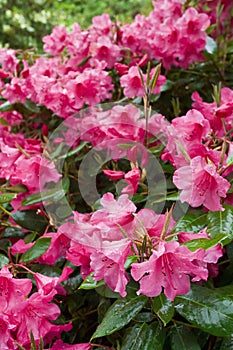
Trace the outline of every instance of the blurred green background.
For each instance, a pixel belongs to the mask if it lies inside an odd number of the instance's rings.
[[[88,27],[91,23],[92,18],[103,13],[109,13],[114,21],[115,17],[124,23],[131,22],[135,15],[139,13],[147,15],[152,10],[152,0],[146,0],[72,0],[11,0],[0,0],[0,46],[8,47],[18,49],[36,48],[40,51],[43,47],[41,40],[43,36],[50,33],[55,25],[64,25],[71,29],[74,22],[78,22],[82,28]]]

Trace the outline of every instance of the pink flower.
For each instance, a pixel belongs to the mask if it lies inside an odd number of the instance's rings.
[[[83,279],[87,277],[91,272],[90,263],[90,257],[93,250],[88,247],[83,246],[85,245],[80,244],[77,242],[72,242],[70,247],[66,254],[66,259],[73,263],[73,264],[77,266],[81,266],[81,268],[80,273]]]
[[[134,223],[135,227],[133,225],[133,229],[139,237],[143,237],[145,234],[145,232],[149,234],[150,237],[160,237],[165,224],[167,218],[167,214],[160,214],[160,215],[156,213],[152,210],[147,208],[143,209],[142,209],[135,215],[134,219]],[[167,230],[167,235],[172,230],[175,224],[175,222],[173,218],[171,216]]]
[[[191,206],[196,207],[203,205],[208,209],[214,211],[224,210],[223,209],[220,203],[221,197],[226,197],[227,192],[230,187],[230,183],[225,179],[217,173],[216,166],[212,163],[208,164],[203,157],[197,156],[191,160],[190,165],[182,167],[175,171],[173,179],[174,184],[182,191],[180,195],[180,200],[183,202],[188,202]]]
[[[128,73],[129,67],[127,65],[116,62],[114,65],[115,69],[116,69],[120,76],[124,75]]]
[[[105,36],[100,36],[102,37],[98,37],[97,41],[91,43],[90,49],[90,53],[92,53],[94,57],[101,61],[105,61],[107,62],[107,66],[108,68],[112,68],[117,59],[121,57],[120,53],[120,49],[117,45],[113,44],[109,38]]]
[[[3,70],[8,71],[14,73],[19,69],[19,61],[16,56],[16,51],[12,49],[10,49],[2,48],[0,51],[0,62]]]
[[[205,250],[203,259],[195,262],[199,266],[203,266],[204,268],[208,268],[210,278],[211,277],[216,277],[218,274],[218,265],[216,265],[217,262],[219,258],[223,256],[223,250],[222,245],[218,244]],[[196,234],[184,232],[179,232],[178,237],[179,242],[182,243],[202,238],[209,239],[210,239],[210,237],[206,232],[206,228],[204,228],[204,229],[197,233]]]
[[[1,93],[4,98],[10,101],[11,104],[18,102],[25,103],[26,101],[27,95],[27,91],[23,82],[20,78],[14,77],[11,81],[11,82],[6,84],[5,87],[5,88]]]
[[[192,94],[193,103],[193,107],[200,111],[209,122],[211,127],[216,135],[220,137],[225,135],[225,127],[227,131],[232,129],[233,125],[232,119],[233,117],[233,103],[232,105],[233,91],[227,87],[221,89],[221,97],[220,106],[217,106],[216,102],[206,103],[208,102],[203,102],[202,98],[199,95],[197,91]],[[225,126],[224,127],[221,118],[224,118],[224,122]]]
[[[130,68],[127,74],[123,75],[120,79],[121,86],[124,88],[124,95],[129,98],[134,98],[135,96],[139,97],[143,97],[145,95],[145,91],[142,82],[139,72],[138,67],[134,66]]]
[[[15,347],[13,344],[14,339],[12,337],[10,332],[16,328],[16,325],[11,324],[9,321],[7,316],[5,315],[1,315],[0,318],[0,349],[3,350],[15,349]]]
[[[16,315],[15,317],[18,323],[17,336],[17,340],[20,344],[24,345],[28,345],[30,342],[30,331],[32,331],[35,339],[37,341],[42,337],[43,337],[52,330],[54,331],[55,329],[59,330],[59,326],[55,326],[48,321],[55,320],[60,314],[60,310],[58,306],[50,302],[53,296],[49,295],[43,295],[36,292],[22,302],[16,304],[14,310]]]
[[[103,172],[109,179],[114,180],[118,180],[123,178],[125,174],[123,171],[119,171],[107,170],[103,170]]]
[[[110,32],[113,26],[113,22],[112,22],[110,17],[109,14],[103,13],[105,14],[99,15],[101,16],[96,16],[92,18],[92,22],[91,31],[93,28],[98,35],[103,34],[101,35],[106,35],[110,34]]]
[[[0,271],[0,308],[2,312],[7,312],[7,310],[13,310],[16,304],[24,301],[26,296],[30,293],[32,286],[31,280],[22,278],[20,279],[15,279],[9,271],[7,267],[3,267]]]
[[[172,120],[172,124],[174,127],[177,133],[178,134],[182,135],[182,138],[187,142],[196,142],[201,143],[202,139],[206,138],[206,137],[210,131],[210,124],[198,110],[193,109],[188,111],[186,115],[181,117],[178,117]]]
[[[22,254],[24,253],[34,245],[34,242],[26,243],[25,243],[23,239],[19,239],[18,241],[11,246],[11,253],[14,255],[18,254]]]
[[[103,170],[103,173],[107,176],[112,180],[118,180],[124,178],[128,184],[127,186],[122,189],[122,194],[125,194],[132,195],[137,192],[138,185],[138,181],[139,183],[141,172],[140,174],[140,169],[136,168],[134,168],[134,169],[130,171],[125,174],[125,173],[121,171]]]
[[[51,349],[52,350],[91,350],[91,345],[88,343],[72,344],[74,345],[63,343],[63,341],[61,340],[57,340],[53,345]]]
[[[60,258],[64,256],[66,252],[70,245],[70,238],[68,237],[58,230],[58,232],[53,232],[44,234],[43,237],[51,237],[51,240],[50,245],[46,252],[39,257],[39,262],[43,264],[47,264],[52,265]]]
[[[155,249],[147,262],[137,263],[132,264],[131,274],[136,281],[140,280],[140,288],[137,294],[143,294],[150,297],[158,296],[164,289],[164,293],[170,300],[174,300],[175,296],[186,294],[190,289],[190,280],[189,275],[193,276],[193,281],[206,280],[208,276],[208,270],[201,266],[197,266],[195,262],[197,260],[201,260],[204,256],[204,251],[200,249],[195,252],[191,252],[186,246],[180,246],[178,242],[174,241],[168,242],[160,242],[156,250]]]
[[[129,239],[120,239],[122,240],[114,241],[110,242],[106,241],[103,242],[101,250],[97,250],[95,253],[91,254],[91,267],[94,272],[94,279],[98,280],[104,279],[106,285],[114,291],[119,293],[122,297],[126,297],[126,293],[125,289],[129,279],[126,272],[124,268],[124,264],[126,259],[130,252],[131,242]]]
[[[45,52],[50,53],[48,54],[56,55],[62,52],[66,44],[67,35],[66,28],[67,27],[63,27],[55,26],[51,34],[46,36],[42,38],[42,41],[45,43],[43,48]]]
[[[126,181],[128,184],[128,186],[124,187],[122,190],[122,194],[126,194],[131,195],[135,194],[137,192],[138,184],[138,183],[140,179],[141,173],[139,168],[135,168],[130,171],[126,173],[124,177]]]
[[[62,273],[60,277],[51,277],[43,275],[39,273],[36,273],[33,275],[36,282],[37,288],[39,293],[43,295],[47,295],[52,293],[52,295],[58,294],[62,295],[66,295],[66,291],[65,290],[60,284],[62,282],[68,279],[69,276],[73,271],[74,270],[67,266],[62,270]]]
[[[101,199],[100,202],[104,209],[97,210],[99,211],[94,212],[91,218],[91,223],[96,224],[100,222],[104,222],[110,227],[114,226],[118,224],[122,226],[127,224],[133,220],[133,216],[132,213],[136,212],[136,207],[133,202],[128,199],[128,195],[124,194],[120,196],[116,201],[112,193],[105,193]]]

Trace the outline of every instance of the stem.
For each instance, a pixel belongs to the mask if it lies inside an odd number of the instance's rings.
[[[24,154],[26,158],[30,159],[32,157],[19,145],[16,141],[15,145],[18,150],[23,154]]]
[[[100,347],[107,350],[113,350],[113,348],[108,346],[103,345],[101,344],[91,343],[91,346],[98,347]]]
[[[1,205],[0,204],[0,209],[6,214],[9,216],[12,214],[7,210]]]

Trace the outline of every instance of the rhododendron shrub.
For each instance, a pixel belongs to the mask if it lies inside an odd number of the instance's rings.
[[[138,13],[132,23],[123,24],[106,14],[94,18],[90,27],[82,30],[77,22],[70,31],[63,26],[55,26],[52,32],[43,38],[44,54],[40,56],[5,48],[0,51],[0,349],[42,350],[49,349],[86,350],[97,349],[128,350],[192,348],[199,349],[224,349],[231,344],[233,324],[232,280],[233,204],[233,107],[231,14],[230,1],[204,1],[158,0],[153,2],[153,9],[147,17]]]

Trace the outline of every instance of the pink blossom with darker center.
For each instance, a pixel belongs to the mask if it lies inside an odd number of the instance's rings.
[[[190,165],[184,166],[176,170],[173,177],[173,182],[178,188],[182,190],[180,197],[180,201],[189,203],[191,206],[196,207],[203,205],[209,210],[216,211],[223,210],[220,201],[221,197],[226,197],[226,193],[230,187],[230,183],[225,179],[217,173],[216,166],[212,163],[208,164],[204,158],[199,155],[191,160]]]

